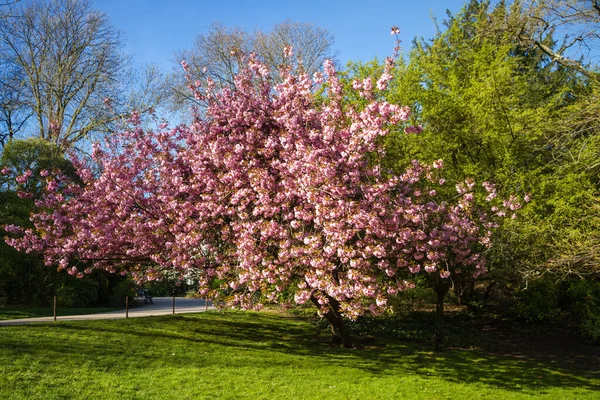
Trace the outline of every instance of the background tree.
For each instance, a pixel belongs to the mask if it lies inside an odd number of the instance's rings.
[[[245,63],[244,57],[248,56],[251,52],[255,52],[257,58],[275,72],[279,70],[280,65],[289,65],[295,70],[299,68],[298,59],[302,59],[302,70],[310,75],[318,70],[327,58],[334,59],[336,54],[332,47],[334,43],[334,36],[326,30],[310,24],[287,20],[282,23],[275,25],[271,31],[265,32],[261,30],[249,31],[238,28],[228,28],[219,23],[214,23],[207,34],[199,35],[196,40],[193,48],[177,52],[175,56],[177,63],[185,61],[189,67],[187,73],[195,79],[205,79],[209,77],[220,87],[233,87],[235,75]],[[173,88],[175,96],[175,103],[180,105],[189,103],[192,99],[179,65],[177,65],[176,84]],[[297,57],[292,59],[284,57],[284,50],[287,45],[292,46]],[[277,75],[273,75],[275,79],[280,79]]]
[[[11,11],[12,13],[13,7],[21,0],[3,0],[1,1],[0,2],[0,18],[8,18],[12,16]]]
[[[517,33],[517,37],[524,45],[532,45],[549,57],[553,61],[565,67],[573,69],[589,78],[598,79],[597,63],[593,63],[591,58],[596,56],[595,52],[600,36],[600,3],[596,0],[534,0],[526,1],[518,0],[513,3],[513,14],[521,16],[508,21],[508,29]],[[548,40],[559,42],[556,46],[549,45]]]
[[[412,123],[423,127],[423,133],[406,137],[400,128],[385,139],[388,156],[384,161],[383,168],[400,171],[415,158],[430,162],[442,157],[445,161],[448,182],[461,182],[467,177],[494,182],[500,192],[531,193],[531,203],[517,220],[507,220],[493,238],[494,245],[486,255],[491,271],[477,281],[466,275],[453,280],[454,289],[463,302],[476,306],[492,292],[508,294],[518,300],[513,310],[525,318],[544,318],[561,314],[558,304],[582,304],[581,297],[576,301],[569,300],[572,293],[587,293],[592,299],[598,271],[597,233],[599,225],[597,90],[595,80],[572,66],[555,60],[534,42],[520,40],[523,2],[508,4],[502,1],[491,7],[490,2],[470,1],[460,13],[450,16],[432,41],[416,40],[405,62],[399,62],[386,99],[413,107]],[[375,77],[383,67],[380,63],[351,64],[349,84],[355,78]],[[584,309],[589,321],[598,321],[590,307],[570,309],[563,309],[578,315]],[[561,45],[549,34],[544,37],[544,47],[560,50]],[[529,294],[540,290],[547,291],[537,297]],[[535,298],[549,300],[533,302]]]
[[[2,136],[11,137],[27,122],[27,127],[33,135],[64,147],[68,146],[96,132],[105,131],[117,115],[137,109],[142,113],[158,101],[159,97],[151,99],[152,104],[141,104],[140,99],[149,100],[147,96],[136,96],[137,103],[129,103],[123,94],[129,92],[133,82],[132,71],[127,68],[128,58],[121,53],[124,43],[121,33],[111,25],[106,15],[91,8],[91,2],[87,0],[52,0],[20,3],[13,10],[14,17],[0,20],[0,62],[5,70],[1,76],[0,95],[5,132]]]
[[[431,161],[441,158],[445,160],[449,182],[462,182],[466,177],[495,183],[500,192],[530,193],[533,201],[518,220],[506,222],[495,238],[493,250],[487,254],[492,272],[484,278],[489,280],[489,290],[500,281],[510,286],[544,273],[561,252],[568,252],[575,238],[593,237],[595,220],[594,203],[594,185],[590,174],[566,174],[572,164],[564,155],[583,147],[562,147],[560,158],[554,143],[556,139],[555,129],[572,116],[579,100],[587,97],[590,92],[589,80],[573,69],[553,62],[537,46],[519,41],[517,31],[507,29],[514,19],[521,19],[518,9],[501,2],[492,8],[489,2],[470,1],[458,15],[451,15],[432,41],[416,40],[407,60],[399,65],[386,98],[395,102],[412,105],[413,123],[423,127],[423,134],[402,137],[401,130],[385,139],[389,157],[384,162],[384,168],[401,170],[413,159]],[[471,297],[475,282],[468,276],[454,282],[457,293],[466,301]],[[367,75],[383,67],[372,64],[351,66],[352,73],[358,76]],[[571,238],[570,245],[561,245],[567,236]],[[546,38],[546,45],[554,46],[550,38]]]
[[[3,148],[7,142],[15,138],[24,129],[27,122],[33,115],[32,110],[27,106],[26,97],[22,90],[22,85],[24,78],[19,70],[15,69],[11,64],[5,63],[0,74],[0,146]]]
[[[143,75],[137,75],[126,66],[128,59],[121,52],[123,41],[120,33],[111,26],[106,16],[92,9],[90,2],[71,0],[3,3],[2,12],[8,12],[0,21],[0,146],[0,169],[19,175],[31,171],[39,176],[40,171],[58,168],[68,172],[70,164],[65,161],[64,150],[79,141],[108,130],[122,115],[136,109],[138,115],[161,101],[162,76],[154,69],[148,68]],[[107,304],[119,280],[100,274],[95,274],[93,284],[85,283],[61,275],[45,267],[39,257],[32,255],[22,256],[3,244],[0,249],[0,262],[3,271],[0,292],[1,303],[43,305],[58,289],[70,294],[62,297],[75,305]],[[27,190],[31,191],[32,198],[20,198],[16,187],[3,174],[0,178],[0,224],[24,223],[38,196],[41,179],[32,179]],[[28,136],[33,138],[26,140],[17,139]]]

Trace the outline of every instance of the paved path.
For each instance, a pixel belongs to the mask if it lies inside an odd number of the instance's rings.
[[[128,314],[129,318],[141,317],[173,314],[173,308],[172,297],[153,297],[154,304],[142,305],[134,308],[130,308]],[[175,314],[204,312],[206,308],[204,299],[196,299],[177,297],[175,299]],[[125,310],[120,310],[111,312],[82,315],[61,316],[57,316],[57,321],[80,320],[117,319],[127,318]],[[42,317],[5,320],[0,320],[0,326],[5,325],[17,325],[41,322],[51,322],[55,319],[52,316],[48,317]],[[215,309],[209,301],[209,310]]]

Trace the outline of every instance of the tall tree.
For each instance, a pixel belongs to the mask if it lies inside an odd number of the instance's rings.
[[[220,87],[233,87],[236,74],[244,64],[248,55],[253,51],[256,55],[257,59],[273,70],[275,79],[281,79],[276,73],[281,65],[289,65],[295,70],[301,68],[297,60],[302,59],[302,71],[311,75],[318,70],[327,58],[334,59],[336,54],[332,47],[335,39],[331,33],[324,29],[308,23],[303,23],[288,20],[282,23],[275,25],[271,31],[265,32],[261,30],[249,31],[238,28],[228,28],[220,23],[214,23],[206,34],[198,35],[193,48],[178,52],[175,56],[178,61],[185,61],[189,67],[187,73],[196,79],[210,78]],[[190,92],[183,80],[183,75],[180,70],[175,74],[179,79],[174,87],[176,103],[181,104],[188,104],[191,99]],[[285,47],[290,45],[297,57],[293,58],[285,57]]]
[[[432,41],[417,40],[406,63],[400,65],[387,97],[393,101],[411,105],[414,111],[412,123],[423,126],[423,133],[402,139],[392,135],[387,139],[388,155],[385,168],[402,168],[414,158],[428,161],[443,158],[446,162],[449,181],[461,182],[467,177],[494,182],[500,191],[531,193],[532,203],[518,220],[506,222],[495,238],[496,246],[487,255],[493,272],[485,277],[518,282],[523,275],[531,277],[543,273],[552,264],[548,262],[569,248],[562,244],[564,237],[586,237],[591,231],[575,220],[593,221],[593,186],[588,175],[573,175],[566,179],[564,161],[557,162],[557,148],[552,144],[555,128],[572,113],[578,101],[590,94],[588,79],[566,66],[552,62],[542,50],[533,44],[520,41],[518,31],[509,29],[515,20],[521,20],[520,8],[500,1],[492,8],[489,1],[469,1],[459,14],[450,16]],[[459,282],[455,287],[458,291],[472,287],[472,282]],[[548,36],[544,43],[552,48],[558,45]]]
[[[284,81],[276,85],[269,69],[252,56],[235,78],[235,86],[218,91],[209,81],[195,87],[195,96],[207,102],[206,116],[195,114],[193,125],[147,132],[135,127],[114,137],[121,146],[96,145],[92,156],[101,173],[91,174],[92,165],[75,159],[81,184],[73,184],[60,175],[48,178],[44,196],[32,218],[36,228],[24,231],[13,225],[5,228],[19,237],[8,241],[17,248],[43,252],[46,262],[82,276],[96,268],[132,273],[142,279],[151,279],[165,272],[185,278],[194,273],[201,290],[243,308],[260,308],[264,302],[289,303],[313,302],[331,325],[334,344],[352,345],[341,316],[354,318],[365,313],[381,314],[388,306],[387,299],[407,287],[407,277],[419,273],[447,282],[454,276],[480,274],[486,270],[481,252],[488,248],[494,217],[474,207],[473,181],[462,182],[449,200],[439,195],[441,160],[427,166],[416,161],[400,174],[387,174],[377,165],[382,153],[380,138],[386,136],[389,127],[407,120],[409,109],[376,99],[389,83],[391,60],[375,87],[370,80],[355,83],[353,90],[368,103],[348,108],[343,100],[347,97],[331,60],[324,64],[324,74],[291,73],[288,66],[277,74]],[[519,208],[514,198],[505,203],[499,202],[498,213]],[[33,173],[24,173],[15,180],[25,186]],[[314,84],[325,89],[326,97],[319,97],[312,91]]]
[[[122,34],[111,25],[106,15],[93,9],[90,0],[50,0],[19,3],[13,10],[14,17],[0,20],[0,62],[4,71],[0,77],[0,98],[2,109],[1,115],[4,126],[3,139],[13,137],[27,119],[26,126],[32,135],[66,147],[95,132],[106,130],[115,117],[129,108],[141,106],[129,103],[124,93],[128,92],[132,83],[132,72],[127,67],[128,58],[121,52],[124,43]]]

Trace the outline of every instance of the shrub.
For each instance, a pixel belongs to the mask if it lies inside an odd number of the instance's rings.
[[[526,282],[526,285],[516,290],[514,294],[514,302],[511,310],[515,317],[530,322],[556,322],[562,316],[562,311],[559,307],[559,296],[560,298],[559,288],[550,277],[545,277],[539,279]]]
[[[135,299],[137,290],[136,285],[131,279],[127,279],[118,283],[114,291],[110,297],[110,307],[121,307],[125,306],[126,297],[129,297],[131,303]]]
[[[79,279],[68,277],[63,283],[59,285],[56,291],[57,301],[57,306],[64,308],[92,307],[97,305],[98,291],[98,284],[94,281],[90,279]]]

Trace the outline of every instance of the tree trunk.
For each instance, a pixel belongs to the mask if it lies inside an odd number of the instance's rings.
[[[474,293],[474,281],[471,280],[466,282],[459,281],[455,281],[454,284],[455,288],[454,291],[458,298],[460,305],[469,305],[473,301]]]
[[[444,283],[439,282],[434,288],[437,296],[436,299],[436,304],[435,327],[433,345],[434,350],[440,350],[442,346],[443,340],[443,322],[444,302],[444,298],[449,289],[448,285]]]
[[[493,281],[487,286],[482,298],[483,304],[486,305],[489,298],[490,294],[492,290],[496,285],[498,283],[495,281]]]
[[[355,347],[352,339],[346,327],[342,316],[340,313],[340,306],[338,301],[328,296],[327,297],[329,301],[329,306],[328,310],[324,315],[330,325],[332,336],[330,341],[332,346],[337,346],[342,345],[346,348],[351,348]],[[311,296],[311,302],[318,307],[321,307],[317,299],[313,296]]]

